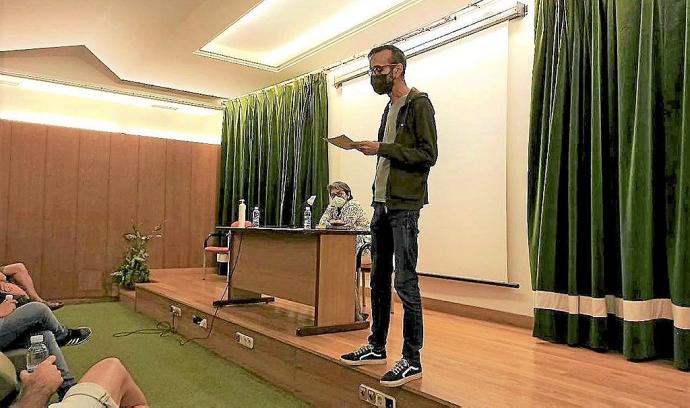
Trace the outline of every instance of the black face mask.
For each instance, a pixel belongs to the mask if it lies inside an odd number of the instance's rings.
[[[373,89],[378,95],[388,94],[392,91],[393,87],[393,83],[392,72],[386,74],[372,75],[370,78],[370,82]]]

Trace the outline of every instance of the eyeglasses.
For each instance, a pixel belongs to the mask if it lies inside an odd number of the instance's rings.
[[[378,75],[382,73],[384,68],[394,66],[399,64],[396,63],[392,63],[394,64],[375,65],[371,67],[370,68],[368,72],[369,75]]]
[[[329,192],[330,198],[333,198],[337,196],[341,197],[346,196],[347,193],[344,191],[340,191],[336,192]]]

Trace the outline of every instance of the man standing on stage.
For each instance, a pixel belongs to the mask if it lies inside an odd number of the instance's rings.
[[[422,377],[420,353],[423,343],[423,323],[421,299],[416,268],[418,253],[417,238],[420,209],[428,202],[427,181],[430,169],[437,161],[437,138],[433,107],[427,94],[409,88],[405,81],[406,59],[404,53],[394,45],[384,45],[372,49],[369,54],[369,72],[372,87],[376,93],[389,95],[390,100],[383,113],[378,134],[378,142],[369,141],[356,143],[356,148],[366,155],[377,155],[377,166],[373,189],[374,197],[373,201],[374,213],[371,223],[373,266],[371,276],[372,332],[368,339],[368,344],[351,353],[341,356],[341,361],[349,365],[386,364],[386,342],[390,320],[391,294],[391,282],[394,256],[396,269],[394,286],[402,302],[404,311],[403,324],[404,342],[401,359],[381,378],[381,384],[388,386],[398,386]]]

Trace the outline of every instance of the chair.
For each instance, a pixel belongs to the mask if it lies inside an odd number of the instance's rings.
[[[17,379],[17,373],[26,368],[26,362],[25,358],[27,350],[25,349],[14,349],[0,353],[0,406],[9,406],[17,395],[20,389],[20,385]]]
[[[203,255],[202,268],[203,273],[202,278],[204,281],[206,277],[206,259],[208,253],[215,254],[218,258],[218,255],[229,255],[230,251],[229,246],[222,246],[222,240],[223,237],[227,235],[226,233],[222,232],[216,232],[208,235],[204,242],[202,257]],[[218,243],[220,246],[208,246],[209,240],[214,237],[218,237]],[[245,221],[245,227],[248,228],[252,226],[251,221]],[[238,227],[240,222],[236,221],[231,224],[231,227]],[[229,245],[229,242],[226,244]]]
[[[371,271],[371,262],[363,264],[362,261],[362,257],[365,251],[368,250],[371,252],[371,243],[366,243],[361,246],[357,252],[356,257],[356,284],[360,285],[361,301],[362,308],[366,307],[365,290],[366,286],[365,275],[364,271]]]
[[[362,263],[362,258],[364,251],[369,250],[371,253],[371,243],[366,243],[360,247],[356,255],[356,285],[360,285],[361,301],[361,308],[363,309],[366,305],[365,290],[366,286],[365,275],[365,271],[371,272],[372,266],[372,262],[366,263]],[[391,298],[391,314],[394,314],[394,292],[392,289]]]

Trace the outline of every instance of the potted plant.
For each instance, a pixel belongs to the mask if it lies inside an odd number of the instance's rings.
[[[116,271],[111,274],[114,283],[121,287],[132,290],[136,283],[144,283],[149,282],[150,271],[147,261],[149,256],[147,246],[149,241],[153,239],[162,237],[161,230],[161,225],[155,226],[150,234],[145,234],[133,223],[132,231],[124,234],[123,237],[129,246],[124,255],[124,259],[123,263]]]

